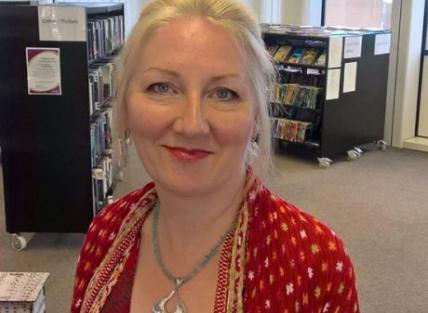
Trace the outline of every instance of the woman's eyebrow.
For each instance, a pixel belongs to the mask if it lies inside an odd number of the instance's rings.
[[[162,72],[168,75],[176,77],[178,77],[181,75],[178,73],[167,69],[163,69],[158,67],[151,67],[146,69],[142,72],[144,73],[152,71],[157,71]]]
[[[161,72],[170,76],[176,77],[180,77],[180,74],[177,72],[170,70],[157,67],[151,67],[146,69],[142,72],[144,73],[152,71],[156,71]],[[208,81],[212,82],[216,82],[220,81],[224,79],[231,78],[236,78],[240,79],[241,77],[242,76],[236,73],[227,73],[227,74],[215,76],[209,79],[211,80]]]
[[[226,79],[231,78],[235,78],[240,79],[241,77],[241,75],[235,73],[231,73],[229,74],[228,74],[216,76],[210,79],[210,82],[217,82]]]

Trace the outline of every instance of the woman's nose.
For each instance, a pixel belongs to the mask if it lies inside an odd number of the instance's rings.
[[[200,136],[205,135],[209,133],[209,125],[206,116],[205,108],[203,106],[203,102],[200,96],[191,96],[187,97],[181,107],[180,113],[176,120],[174,124],[174,130],[186,136]]]

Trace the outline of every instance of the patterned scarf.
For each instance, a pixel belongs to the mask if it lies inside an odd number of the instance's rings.
[[[214,313],[272,312],[277,313],[309,313],[320,312],[345,313],[358,312],[358,301],[352,264],[339,238],[326,226],[310,215],[301,211],[273,194],[256,179],[248,179],[246,196],[240,210],[235,232],[226,238],[221,251],[215,308]],[[138,241],[138,235],[157,198],[154,184],[150,183],[143,188],[120,199],[99,214],[90,228],[78,263],[71,313],[100,313],[124,269],[130,256]]]

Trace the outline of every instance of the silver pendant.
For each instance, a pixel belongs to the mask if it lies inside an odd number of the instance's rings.
[[[185,313],[187,312],[185,308],[184,304],[179,295],[177,289],[173,289],[168,296],[164,296],[158,299],[158,301],[154,304],[152,309],[152,313],[168,313],[166,309],[166,306],[169,301],[176,295],[177,299],[177,305],[175,311],[172,313]]]

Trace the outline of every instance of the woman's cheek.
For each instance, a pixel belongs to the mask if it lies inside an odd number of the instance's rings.
[[[160,109],[153,105],[148,102],[144,97],[139,96],[135,96],[130,98],[128,109],[128,114],[127,119],[129,128],[135,135],[152,137],[156,135],[163,127],[162,123],[165,118]]]
[[[224,143],[236,145],[246,145],[251,135],[253,126],[253,118],[245,115],[245,116],[225,118],[219,123],[215,123],[220,126],[218,126],[215,132],[218,134],[217,138]]]

